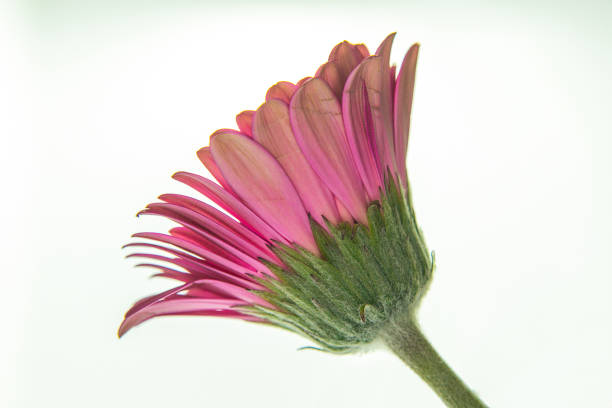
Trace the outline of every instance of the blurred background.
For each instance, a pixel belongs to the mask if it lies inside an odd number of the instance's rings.
[[[389,32],[398,31],[391,59],[398,64],[412,42],[421,42],[408,164],[417,216],[429,245],[437,254],[437,275],[419,313],[424,331],[448,363],[492,407],[612,407],[612,350],[612,250],[612,111],[612,3],[605,1],[335,1],[283,2],[231,1],[28,1],[0,3],[0,164],[2,172],[2,333],[0,340],[0,407],[216,407],[442,407],[434,393],[396,358],[384,351],[344,357],[297,349],[310,343],[293,334],[248,323],[211,318],[168,317],[149,321],[118,340],[115,333],[125,311],[136,299],[171,286],[170,282],[146,279],[151,271],[135,269],[120,248],[135,231],[166,231],[171,225],[157,218],[134,218],[135,213],[160,194],[189,192],[169,176],[178,169],[207,174],[194,155],[216,128],[233,127],[236,112],[259,107],[267,88],[279,80],[295,81],[316,71],[336,42],[365,42],[372,51]]]

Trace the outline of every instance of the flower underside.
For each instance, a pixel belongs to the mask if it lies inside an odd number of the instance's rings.
[[[270,323],[305,335],[326,351],[351,352],[375,340],[382,327],[397,313],[413,313],[427,288],[433,265],[414,217],[405,166],[418,44],[409,48],[398,74],[389,64],[392,33],[371,56],[364,44],[339,43],[312,79],[307,77],[294,84],[282,81],[268,89],[265,102],[255,111],[244,111],[237,116],[238,130],[222,129],[211,134],[210,145],[199,150],[197,156],[217,182],[192,173],[180,172],[172,176],[217,204],[222,210],[196,198],[166,193],[139,213],[165,217],[180,225],[167,233],[141,232],[133,237],[155,242],[132,242],[125,247],[144,247],[156,253],[140,252],[128,255],[153,261],[138,265],[159,269],[156,275],[180,281],[182,285],[139,301],[127,312],[118,335],[153,317],[165,315],[197,315],[230,317],[262,323]]]
[[[256,293],[275,307],[253,306],[242,308],[245,312],[306,336],[321,346],[323,350],[342,353],[355,351],[375,340],[381,328],[396,314],[414,314],[432,278],[433,263],[415,219],[410,202],[409,193],[402,193],[393,179],[389,178],[380,200],[370,204],[367,209],[368,225],[344,222],[334,225],[326,221],[325,228],[311,218],[312,232],[322,255],[318,256],[303,248],[297,248],[278,243],[270,247],[286,266],[280,267],[272,263],[267,263],[278,279],[258,279],[267,290]]]

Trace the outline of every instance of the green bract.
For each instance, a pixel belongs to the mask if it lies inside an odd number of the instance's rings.
[[[379,201],[372,202],[367,208],[368,226],[344,222],[335,226],[329,223],[324,227],[311,220],[311,227],[321,255],[316,255],[302,248],[298,249],[277,243],[271,248],[287,267],[283,268],[268,261],[267,265],[279,279],[262,279],[258,281],[270,291],[258,291],[258,295],[274,305],[278,310],[257,306],[244,307],[245,311],[284,328],[297,332],[315,341],[323,350],[340,353],[353,352],[374,341],[379,335],[381,328],[395,316],[402,314],[414,314],[431,281],[434,263],[428,251],[422,234],[416,222],[409,191],[401,191],[392,177],[387,177],[386,187]]]

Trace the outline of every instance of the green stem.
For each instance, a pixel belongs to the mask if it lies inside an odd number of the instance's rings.
[[[382,339],[390,349],[394,353],[420,376],[436,393],[448,407],[457,408],[478,408],[486,406],[463,382],[443,360],[422,333],[419,326],[412,315],[408,314],[399,318],[393,319],[381,333]]]

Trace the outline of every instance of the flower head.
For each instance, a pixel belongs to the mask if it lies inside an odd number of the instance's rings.
[[[303,334],[328,351],[352,352],[376,339],[381,328],[397,313],[414,313],[431,279],[432,263],[412,209],[405,165],[418,45],[409,48],[397,76],[389,61],[394,33],[386,38],[372,56],[363,44],[339,43],[331,52],[329,58],[312,77],[296,83],[280,82],[268,89],[265,102],[255,111],[244,111],[237,116],[238,130],[221,129],[211,134],[210,145],[198,151],[198,157],[218,183],[192,173],[179,172],[172,176],[216,203],[224,212],[199,199],[175,194],[163,194],[158,203],[149,204],[140,214],[160,215],[180,224],[168,233],[137,233],[134,237],[147,240],[126,245],[160,250],[164,255],[145,252],[128,255],[150,259],[152,263],[140,264],[160,269],[157,275],[182,282],[177,288],[140,300],[127,313],[119,331],[120,335],[149,318],[164,315],[200,315],[223,316],[273,324]]]

